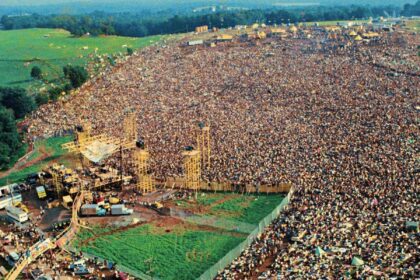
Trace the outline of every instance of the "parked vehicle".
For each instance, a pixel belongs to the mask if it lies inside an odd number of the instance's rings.
[[[111,215],[131,215],[133,213],[133,209],[129,209],[125,207],[126,206],[122,204],[118,204],[116,205],[112,205],[111,208]]]
[[[4,209],[5,207],[13,204],[14,203],[21,202],[22,200],[22,196],[20,193],[18,184],[10,184],[12,185],[8,185],[0,187],[0,209]]]
[[[44,186],[40,186],[36,187],[37,194],[39,199],[45,199],[47,196],[46,191]]]
[[[82,216],[105,216],[106,214],[106,210],[98,205],[96,204],[86,204],[82,206],[80,211]]]
[[[22,223],[28,221],[28,214],[20,208],[13,206],[7,206],[6,209],[7,216],[18,222]]]
[[[6,258],[7,263],[11,266],[13,267],[18,262],[20,258],[20,255],[13,251],[14,252],[10,252]]]

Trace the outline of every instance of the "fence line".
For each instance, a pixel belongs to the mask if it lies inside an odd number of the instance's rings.
[[[282,201],[273,211],[260,221],[258,225],[248,236],[244,241],[234,248],[229,252],[215,264],[207,270],[199,277],[197,279],[201,280],[205,280],[214,279],[220,271],[226,267],[234,260],[248,247],[249,247],[258,235],[263,232],[266,227],[271,224],[272,221],[279,216],[279,215],[289,203],[293,194],[293,188],[290,188],[288,194]],[[122,265],[117,264],[115,267],[119,271],[123,272],[136,277],[142,280],[160,280],[155,276],[150,276],[138,270],[134,270]],[[82,252],[83,256],[87,257],[89,259],[95,259],[103,262],[106,260],[99,257],[88,253]],[[70,252],[79,253],[80,251],[69,245],[71,244],[65,244],[63,247]]]
[[[220,271],[222,271],[226,267],[234,260],[241,255],[241,254],[246,248],[250,246],[257,236],[264,231],[264,230],[274,219],[278,217],[283,210],[289,203],[291,199],[293,192],[293,188],[291,188],[287,196],[282,200],[281,204],[276,207],[270,214],[260,221],[258,225],[245,240],[229,252],[221,259],[215,264],[202,274],[198,279],[203,280],[214,279]]]

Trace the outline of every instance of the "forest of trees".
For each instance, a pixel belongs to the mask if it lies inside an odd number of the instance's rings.
[[[25,89],[17,87],[0,87],[0,170],[6,169],[12,166],[25,151],[25,147],[22,142],[22,137],[17,128],[16,120],[21,119],[41,105],[46,103],[50,100],[55,100],[64,92],[69,92],[72,88],[77,88],[87,81],[88,77],[88,73],[83,67],[67,65],[63,67],[64,78],[63,85],[52,88],[47,92],[41,92],[33,96],[29,95]],[[31,72],[31,76],[37,79],[42,78],[42,74],[39,68],[34,67]]]
[[[179,33],[192,31],[197,26],[204,25],[221,28],[234,26],[240,24],[250,24],[256,22],[262,22],[276,24],[302,22],[358,19],[396,14],[408,16],[420,15],[420,1],[413,5],[407,4],[402,8],[394,6],[357,6],[317,7],[293,9],[258,9],[220,12],[194,16],[178,15],[167,17],[156,17],[130,13],[114,13],[96,12],[83,15],[41,15],[35,14],[28,16],[12,17],[3,15],[1,22],[5,29],[40,28],[64,28],[76,36],[81,36],[87,33],[94,35],[115,35],[141,37],[150,35]]]
[[[22,154],[21,149],[23,146],[21,137],[17,129],[15,120],[23,117],[36,108],[35,102],[31,96],[29,96],[25,90],[20,88],[6,88],[0,87],[0,170],[10,167]]]

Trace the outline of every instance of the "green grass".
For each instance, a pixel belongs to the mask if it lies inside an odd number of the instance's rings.
[[[0,178],[0,185],[3,185],[7,183],[13,183],[22,181],[30,174],[38,172],[42,170],[46,166],[59,159],[67,152],[61,149],[61,144],[71,141],[72,137],[68,136],[66,137],[56,137],[43,140],[36,142],[34,149],[34,154],[29,157],[29,161],[34,160],[42,155],[41,149],[48,153],[48,157],[32,165],[20,170],[11,173],[5,177]]]
[[[240,222],[244,222],[252,224],[256,224],[274,210],[275,207],[280,204],[284,197],[280,195],[242,195],[238,197],[224,202],[220,204],[216,205],[211,208],[210,215],[221,217],[229,217],[229,219],[233,219]]]
[[[206,193],[205,196],[198,195],[197,203],[206,206],[210,206],[210,212],[205,216],[214,216],[251,224],[256,224],[274,210],[275,207],[280,204],[284,196],[280,195],[256,195],[254,194],[244,195],[232,193]],[[193,208],[196,206],[188,201],[182,201],[182,208]],[[222,201],[220,200],[226,198]]]
[[[419,30],[420,32],[420,20],[409,20],[411,21],[407,21],[406,26],[409,30],[418,32]]]
[[[242,195],[234,193],[206,193],[198,195],[197,202],[186,200],[177,201],[186,209],[202,205],[207,211],[202,216],[196,215],[194,219],[175,226],[167,232],[165,227],[158,227],[148,224],[124,231],[106,234],[112,228],[94,228],[93,231],[81,230],[72,244],[76,249],[110,260],[134,270],[148,274],[149,267],[144,260],[153,259],[153,265],[154,275],[163,280],[170,279],[195,279],[243,241],[249,233],[257,227],[258,222],[270,213],[281,203],[283,196],[279,195]],[[241,226],[251,226],[251,231],[234,229]],[[204,225],[205,231],[200,225]],[[204,222],[208,220],[208,225]]]
[[[18,160],[26,154],[28,148],[28,144],[27,143],[23,143],[21,147],[11,156],[11,160],[8,166],[5,167],[2,171],[8,170],[9,169],[13,167]]]
[[[191,279],[195,279],[232,249],[245,239],[245,236],[235,236],[228,233],[216,233],[202,230],[192,229],[176,226],[171,232],[167,232],[163,229],[150,225],[144,225],[126,231],[100,237],[91,242],[88,246],[84,246],[80,247],[80,240],[89,238],[94,234],[83,231],[78,234],[79,240],[74,243],[75,247],[83,251],[123,265],[131,269],[147,273],[150,267],[145,261],[149,259],[153,259],[152,265],[153,275],[158,277],[163,280],[170,279],[184,280]],[[95,231],[95,235],[99,233]]]
[[[78,38],[72,37],[70,33],[64,30],[58,29],[25,29],[23,30],[0,31],[0,77],[0,86],[19,86],[27,88],[31,86],[42,87],[41,83],[31,79],[30,74],[31,68],[36,65],[40,67],[43,72],[49,80],[56,79],[62,76],[62,67],[67,64],[80,65],[85,65],[97,48],[97,54],[104,54],[125,53],[127,48],[122,45],[136,49],[149,45],[160,40],[162,36],[154,36],[142,38],[135,38],[114,36],[98,37],[86,37]],[[36,59],[27,66],[25,62]],[[85,51],[83,47],[89,47]]]

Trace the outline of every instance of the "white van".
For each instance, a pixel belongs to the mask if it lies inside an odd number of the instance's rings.
[[[7,206],[6,208],[7,216],[21,223],[26,222],[28,219],[28,215],[26,212],[19,208],[12,206]]]

